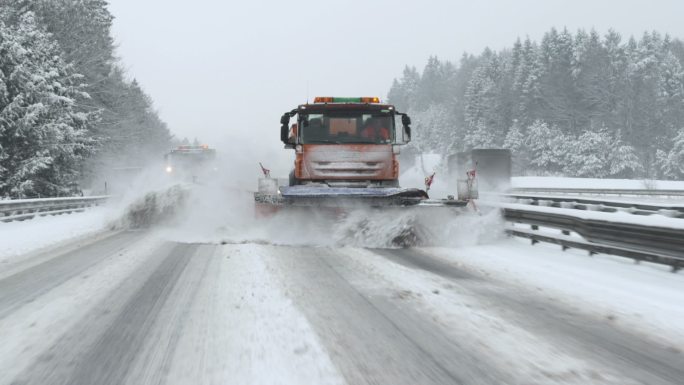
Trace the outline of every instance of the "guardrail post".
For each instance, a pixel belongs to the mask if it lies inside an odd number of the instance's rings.
[[[536,245],[534,244],[539,243],[539,241],[533,238],[531,238],[531,245]],[[539,228],[539,226],[535,225],[531,225],[531,229],[534,230],[538,230]]]

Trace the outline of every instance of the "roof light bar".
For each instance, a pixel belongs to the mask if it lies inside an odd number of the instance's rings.
[[[380,103],[379,97],[314,97],[314,103],[376,103],[374,104]]]
[[[314,102],[315,103],[333,103],[334,98],[332,97],[315,97]]]
[[[379,97],[362,97],[360,98],[362,103],[380,103],[380,101]]]

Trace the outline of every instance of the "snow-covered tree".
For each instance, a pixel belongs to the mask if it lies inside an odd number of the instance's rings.
[[[465,138],[466,149],[481,148],[501,148],[501,138],[496,136],[492,129],[488,128],[484,120],[479,120],[475,127],[467,132]]]
[[[530,150],[530,165],[544,174],[557,174],[562,172],[565,167],[568,153],[572,145],[571,140],[561,132],[559,128],[555,126],[550,126],[545,122],[539,120],[533,123],[527,130],[527,134],[525,144]]]
[[[90,95],[91,99],[76,101],[81,106],[88,106],[89,111],[100,114],[99,123],[90,125],[88,135],[100,143],[97,153],[89,159],[83,173],[94,173],[98,167],[125,166],[140,166],[149,158],[158,159],[170,142],[170,133],[154,109],[151,99],[135,81],[131,80],[117,61],[114,42],[111,31],[113,19],[106,0],[6,0],[7,10],[6,25],[14,25],[27,11],[35,14],[36,23],[50,33],[60,46],[60,55],[65,62],[73,64],[74,71],[83,75],[84,90]]]
[[[450,97],[450,85],[452,80],[454,69],[450,62],[441,62],[436,56],[431,56],[420,77],[420,81],[417,88],[414,100],[411,103],[411,110],[422,111],[426,109],[432,104],[443,104],[449,101]]]
[[[624,143],[618,139],[614,139],[612,151],[609,155],[609,176],[616,178],[634,178],[638,173],[643,171],[643,167],[633,146]]]
[[[415,67],[406,66],[404,69],[402,78],[398,80],[396,78],[388,94],[388,101],[402,111],[406,111],[411,109],[416,98],[421,77]]]
[[[15,27],[0,23],[0,195],[21,197],[42,195],[50,196],[68,194],[70,186],[79,179],[82,159],[92,150],[93,142],[87,137],[87,127],[95,121],[95,115],[82,111],[75,101],[89,98],[83,90],[82,76],[74,72],[72,67],[61,59],[59,47],[49,34],[38,26],[34,14],[28,11],[20,17]]]
[[[447,131],[426,129],[423,135],[439,135],[424,141],[432,143],[450,142],[443,148],[452,151],[478,145],[512,146],[511,141],[522,133],[528,143],[529,137],[545,133],[538,122],[544,122],[559,140],[549,137],[536,153],[531,151],[528,162],[520,170],[544,172],[631,177],[654,177],[664,173],[673,179],[677,169],[675,161],[669,161],[678,129],[684,126],[684,42],[652,32],[623,40],[617,32],[609,30],[603,37],[595,30],[573,32],[551,29],[539,43],[530,39],[516,40],[512,48],[497,52],[487,49],[478,56],[464,54],[457,68],[431,57],[422,74],[407,69],[403,77],[392,86],[390,100],[398,104],[410,94],[420,103],[411,105],[410,112],[415,115],[435,105],[443,106],[448,115],[450,126],[457,129]],[[601,143],[611,143],[610,156],[597,155],[582,161],[580,149],[599,148]],[[575,150],[574,159],[566,160],[572,164],[564,170],[562,153],[569,156]],[[536,126],[530,133],[527,127]],[[580,137],[586,142],[579,145]]]
[[[527,145],[525,136],[521,129],[518,121],[516,120],[513,125],[509,130],[506,136],[502,147],[511,151],[512,161],[514,170],[513,171],[521,175],[525,174],[527,168],[530,162],[530,150]]]
[[[670,151],[658,150],[657,155],[657,160],[663,176],[672,179],[680,179],[684,178],[684,129],[680,129],[674,140],[673,148]]]
[[[448,148],[449,145],[460,142],[454,139],[463,135],[454,122],[453,116],[445,105],[433,104],[423,111],[411,113],[414,130],[414,134],[412,140],[412,146],[421,152],[430,153],[439,153],[444,154],[453,149]],[[456,151],[462,151],[459,147]],[[452,140],[444,140],[445,138]]]

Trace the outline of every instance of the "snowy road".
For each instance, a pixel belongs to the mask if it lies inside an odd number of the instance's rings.
[[[684,358],[681,335],[658,335],[596,314],[539,288],[503,279],[472,260],[455,260],[442,249],[379,249],[277,246],[253,244],[199,244],[169,242],[150,232],[120,232],[107,234],[15,260],[0,267],[0,384],[499,384],[681,384],[684,379]],[[676,275],[657,271],[666,279]]]

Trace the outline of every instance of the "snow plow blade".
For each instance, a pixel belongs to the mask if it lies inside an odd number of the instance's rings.
[[[413,188],[371,188],[312,186],[298,185],[300,186],[280,186],[276,194],[263,193],[259,192],[255,193],[255,201],[258,205],[280,207],[317,207],[338,208],[361,207],[399,207],[422,206],[440,206],[463,207],[468,202],[450,199],[436,200],[429,199],[425,191]]]

